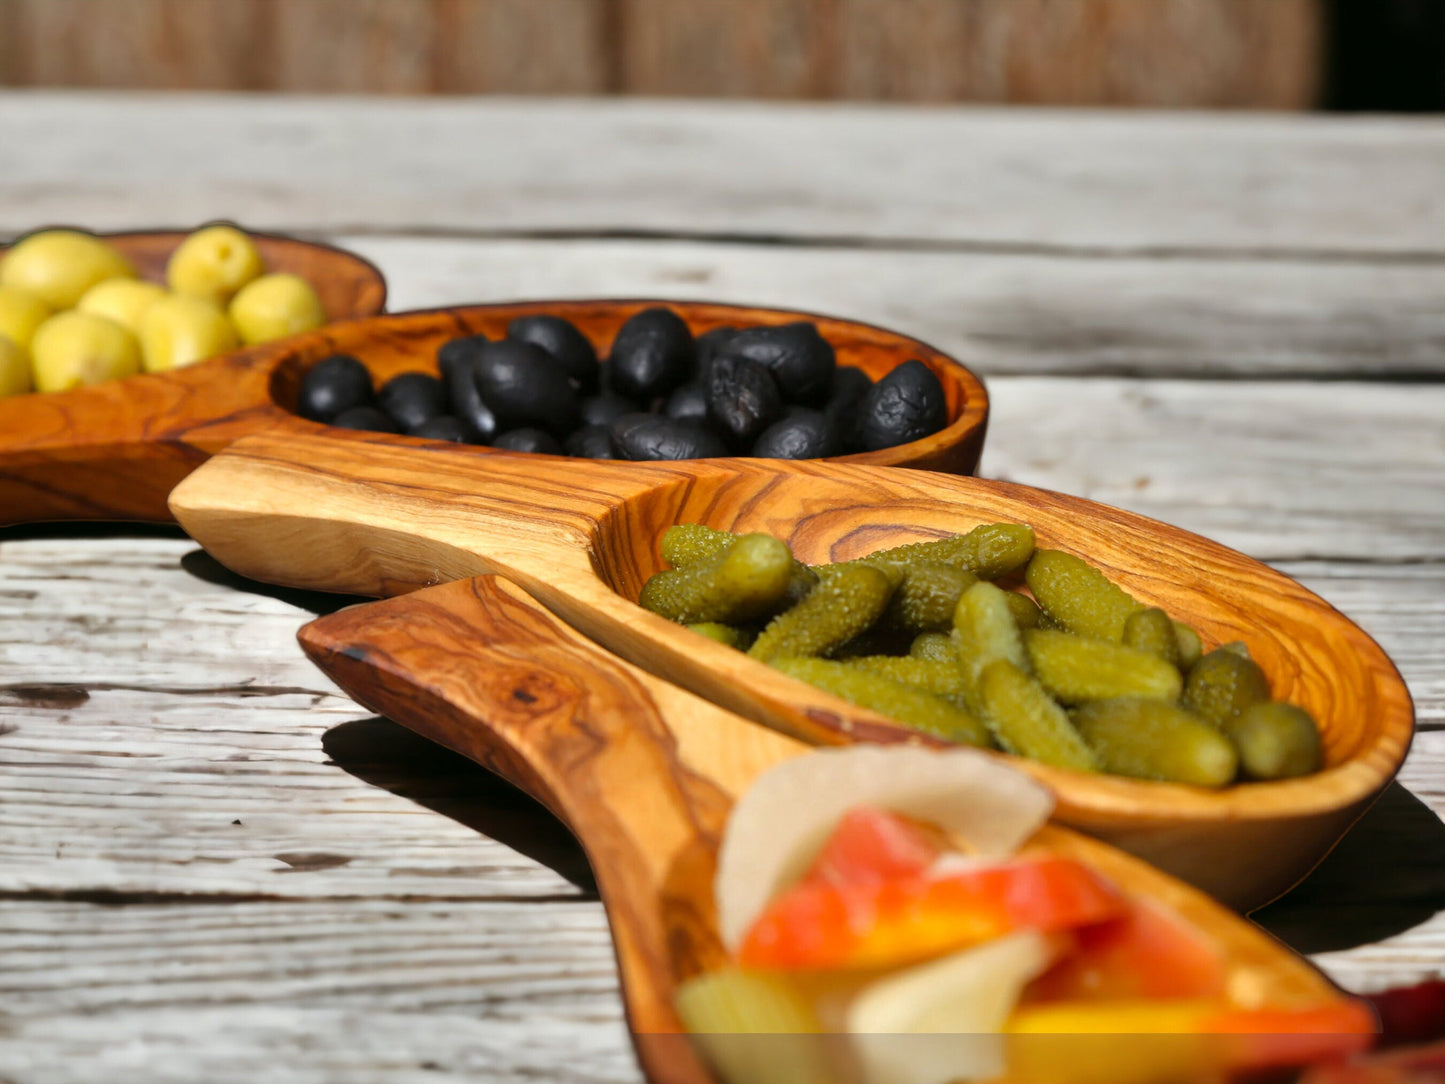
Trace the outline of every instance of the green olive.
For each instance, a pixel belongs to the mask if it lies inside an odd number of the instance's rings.
[[[51,230],[31,235],[15,245],[0,264],[0,284],[25,290],[56,310],[70,309],[96,283],[118,277],[135,277],[135,269],[121,254],[100,239],[84,233],[68,230]]]
[[[24,290],[14,287],[0,285],[0,335],[8,339],[28,357],[30,345],[35,332],[53,313],[51,307],[38,297]]]
[[[236,333],[223,312],[210,301],[190,295],[172,294],[152,304],[142,317],[140,337],[146,372],[157,372],[178,368],[235,349],[238,344]]]
[[[157,284],[136,279],[112,279],[98,284],[87,291],[76,306],[78,310],[111,319],[135,335],[140,336],[142,318],[152,305],[168,296],[167,290]]]
[[[191,234],[176,248],[167,264],[166,281],[175,292],[204,298],[220,306],[228,304],[241,288],[265,273],[265,265],[257,248],[246,234],[232,226],[217,225],[206,227]]]
[[[32,390],[31,366],[25,351],[6,336],[0,335],[0,398],[11,395],[23,394]]]
[[[133,336],[114,321],[90,314],[72,311],[59,313],[49,319],[36,330],[31,349],[34,378],[37,390],[44,392],[61,391],[134,375],[141,370],[140,352]]]
[[[261,276],[241,289],[230,305],[230,316],[245,343],[250,346],[321,327],[326,321],[325,312],[318,296],[307,281],[293,274],[278,273]]]

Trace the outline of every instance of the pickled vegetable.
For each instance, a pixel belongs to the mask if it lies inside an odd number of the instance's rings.
[[[1321,740],[1316,722],[1310,714],[1297,706],[1279,702],[1258,702],[1243,710],[1238,717],[1225,721],[1222,729],[1238,750],[1242,770],[1247,777],[1262,780],[1282,779],[1317,772],[1322,766]]]
[[[1076,710],[1072,718],[1079,732],[1097,754],[1103,769],[1114,774],[1207,787],[1221,787],[1235,780],[1239,759],[1234,746],[1217,728],[1191,712],[1156,699],[1118,699],[1092,702]]]
[[[770,973],[729,968],[696,976],[679,986],[674,1003],[679,1017],[711,1067],[725,1084],[827,1084],[834,1079],[823,1040],[816,1034],[823,1030],[808,999],[787,981]]]
[[[1150,608],[1131,614],[1124,624],[1123,643],[1129,647],[1153,655],[1178,668],[1180,664],[1180,642],[1174,623],[1162,609]]]
[[[31,366],[25,351],[8,338],[0,334],[0,398],[29,392],[32,388]]]
[[[966,678],[970,705],[977,711],[982,711],[982,701],[978,686],[979,677],[986,666],[995,660],[1005,659],[1026,672],[1030,666],[1019,631],[1005,598],[1006,592],[990,583],[983,581],[974,585],[961,596],[955,611],[952,638]]]
[[[785,543],[764,534],[749,534],[741,537],[729,548],[711,559],[688,568],[661,572],[650,578],[644,587],[639,601],[642,606],[679,623],[719,622],[729,624],[751,620],[768,613],[784,597],[792,572],[792,556]]]
[[[1186,674],[1199,661],[1203,654],[1202,643],[1198,632],[1183,622],[1173,621],[1177,644],[1179,669]]]
[[[910,684],[933,694],[952,699],[967,696],[968,681],[956,658],[939,661],[902,656],[879,655],[854,656],[846,660],[848,665],[887,677],[892,680]]]
[[[840,564],[818,567],[819,583],[801,602],[780,614],[767,625],[749,650],[749,654],[764,661],[780,657],[824,655],[872,627],[888,603],[896,584],[883,570],[860,564]]]
[[[151,306],[167,296],[165,289],[154,283],[125,278],[115,278],[99,283],[86,292],[77,305],[77,310],[113,320],[135,335],[140,335],[142,319]]]
[[[1026,525],[1006,523],[980,525],[967,534],[928,542],[912,543],[871,554],[867,559],[873,561],[911,562],[918,561],[946,564],[972,573],[980,579],[994,580],[1025,566],[1034,551],[1034,531]]]
[[[33,234],[20,241],[0,261],[0,285],[16,288],[38,298],[55,311],[71,309],[89,289],[97,283],[116,277],[136,277],[135,269],[121,254],[101,239],[85,233],[69,230],[50,230]]]
[[[1026,573],[1026,581],[1040,607],[1051,619],[1070,631],[1116,642],[1122,642],[1125,623],[1130,616],[1144,607],[1085,561],[1060,551],[1040,550],[1030,559]]]
[[[958,648],[949,634],[929,632],[920,634],[911,642],[909,656],[916,658],[947,662],[957,665],[961,659]]]
[[[134,375],[141,371],[141,355],[134,338],[121,326],[107,319],[69,310],[51,317],[36,331],[31,348],[33,372],[36,389],[42,392],[61,391]]]
[[[212,302],[197,296],[173,294],[151,304],[142,318],[140,339],[146,372],[158,372],[182,367],[236,348],[239,344],[235,331],[223,312]]]
[[[1059,631],[1034,629],[1022,636],[1035,673],[1044,688],[1063,703],[1070,704],[1122,697],[1143,697],[1171,701],[1178,700],[1183,678],[1174,666],[1153,654],[1120,644]],[[1172,628],[1166,624],[1165,631],[1172,641]]]
[[[52,314],[52,308],[38,297],[24,290],[0,284],[0,335],[10,340],[28,359],[30,346],[35,332]]]
[[[1011,591],[1006,593],[1006,602],[1020,630],[1025,630],[1038,627],[1044,615],[1036,603],[1026,595]]]
[[[236,293],[229,306],[229,316],[241,338],[248,345],[254,345],[321,327],[326,321],[326,314],[319,297],[306,280],[294,274],[275,273],[263,275],[249,282]]]
[[[961,594],[979,580],[973,574],[947,565],[928,562],[913,562],[897,564],[888,562],[902,573],[901,581],[888,606],[880,617],[879,624],[884,628],[915,634],[930,631],[945,631],[951,628],[955,609]],[[868,558],[862,558],[859,563],[879,565]]]
[[[1053,766],[1085,771],[1098,771],[1098,758],[1080,736],[1061,707],[1051,698],[1040,684],[1012,662],[1001,658],[988,664],[980,675],[979,692],[988,726],[1002,748]]]
[[[779,657],[771,660],[770,665],[781,672],[812,685],[840,698],[890,717],[910,727],[950,741],[987,747],[990,743],[987,729],[972,715],[944,699],[903,683],[857,669],[846,663],[817,658]]]
[[[675,568],[685,568],[711,558],[737,540],[739,535],[698,524],[679,524],[667,529],[662,536],[660,550],[663,561]],[[786,597],[785,604],[791,606],[802,600],[818,582],[818,576],[810,567],[794,559],[793,571]]]
[[[1267,678],[1255,662],[1226,645],[1207,654],[1191,669],[1184,686],[1182,705],[1218,726],[1222,726],[1253,704],[1271,699]]]
[[[733,648],[744,651],[753,638],[753,634],[748,630],[718,622],[697,622],[685,626],[690,630]]]
[[[264,261],[251,238],[233,226],[213,225],[198,230],[188,236],[173,252],[167,264],[166,277],[168,285],[178,293],[201,297],[218,306],[226,306],[240,289],[265,273]]]

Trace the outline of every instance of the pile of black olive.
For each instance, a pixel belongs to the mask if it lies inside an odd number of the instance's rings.
[[[602,459],[658,460],[738,455],[802,459],[876,450],[920,439],[943,428],[947,420],[944,391],[936,375],[919,360],[906,362],[875,383],[861,369],[837,365],[834,350],[812,323],[715,329],[695,338],[685,322],[670,309],[652,308],[635,314],[621,328],[605,363],[585,336],[568,320],[546,314],[514,318],[502,340],[476,335],[452,339],[438,350],[439,377],[420,372],[402,373],[375,390],[366,367],[354,357],[336,354],[311,367],[301,386],[298,411],[307,418],[347,428],[389,432],[524,451]]]

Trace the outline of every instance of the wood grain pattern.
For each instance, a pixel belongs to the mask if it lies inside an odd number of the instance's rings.
[[[512,317],[541,312],[569,317],[605,352],[620,326],[631,315],[654,304],[669,304],[699,332],[724,324],[777,324],[805,318],[814,320],[845,364],[857,364],[876,378],[913,357],[923,360],[943,382],[950,422],[943,430],[909,444],[843,458],[848,461],[966,472],[976,467],[986,430],[988,401],[982,384],[967,368],[921,342],[867,325],[782,310],[661,301],[546,301],[438,310],[351,321],[162,374],[148,374],[58,394],[21,396],[0,400],[0,524],[63,519],[166,520],[165,494],[199,463],[245,433],[268,429],[317,435],[342,433],[291,414],[305,367],[334,353],[350,353],[365,359],[377,384],[405,370],[436,371],[436,350],[449,338],[478,332],[501,338]],[[356,306],[381,305],[379,274],[371,291],[359,293]],[[149,241],[141,262],[159,261],[162,243]],[[419,447],[429,442],[397,436],[399,443]]]
[[[570,826],[589,853],[612,927],[628,1020],[645,1073],[656,1084],[699,1084],[710,1079],[686,1045],[666,1039],[682,1030],[671,1004],[676,983],[727,960],[717,939],[713,892],[717,850],[730,803],[758,773],[808,748],[755,726],[622,663],[556,621],[511,584],[486,576],[332,614],[309,624],[299,638],[312,659],[362,703],[497,771],[548,805]],[[1092,865],[1130,891],[1164,904],[1209,933],[1228,960],[1228,986],[1259,1004],[1296,1004],[1335,996],[1330,984],[1298,957],[1203,895],[1104,845],[1059,828],[1041,830],[1026,850],[1066,854]]]
[[[875,714],[836,700],[642,610],[630,601],[659,564],[656,542],[664,527],[681,521],[777,535],[805,562],[846,559],[908,541],[959,533],[981,522],[1008,520],[1033,524],[1041,545],[1072,551],[1092,561],[1137,597],[1197,626],[1209,645],[1243,638],[1269,677],[1276,697],[1304,705],[1322,723],[1327,771],[1305,779],[1229,788],[1221,792],[1074,773],[1019,761],[1058,793],[1060,819],[1123,845],[1240,907],[1255,906],[1287,889],[1322,857],[1399,768],[1414,729],[1409,695],[1388,657],[1355,625],[1292,580],[1224,547],[1162,524],[1077,498],[1001,483],[835,463],[772,464],[743,460],[666,464],[577,464],[439,449],[424,452],[357,436],[350,440],[261,434],[234,445],[173,491],[170,507],[186,530],[228,567],[267,582],[385,596],[484,573],[505,574],[577,628],[639,665],[734,711],[809,741],[921,740]],[[1244,841],[1269,862],[1238,862]]]
[[[0,525],[66,519],[166,520],[165,497],[179,479],[232,438],[286,416],[270,399],[270,369],[259,363],[266,347],[236,352],[166,373],[147,374],[58,393],[0,398]],[[297,273],[314,285],[329,320],[373,315],[383,310],[387,291],[381,273],[366,260],[331,246],[261,233],[251,234],[269,270]],[[163,282],[166,261],[186,234],[175,230],[103,235],[149,279]]]

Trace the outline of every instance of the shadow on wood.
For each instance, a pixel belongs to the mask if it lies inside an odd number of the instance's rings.
[[[324,733],[321,746],[336,765],[357,778],[448,817],[548,867],[590,895],[597,895],[596,882],[583,850],[569,831],[543,806],[510,783],[476,763],[384,718],[374,717],[345,722]]]
[[[1372,808],[1309,877],[1285,897],[1251,915],[1259,925],[1301,953],[1316,953],[1349,949],[1398,935],[1445,911],[1445,824],[1431,809],[1397,782],[1391,784]]]
[[[182,570],[203,582],[250,594],[273,598],[316,615],[330,614],[351,605],[370,600],[360,596],[340,595],[317,591],[276,586],[242,576],[226,568],[203,550],[198,549],[183,555],[180,563]],[[180,536],[182,532],[175,530],[170,533]]]

